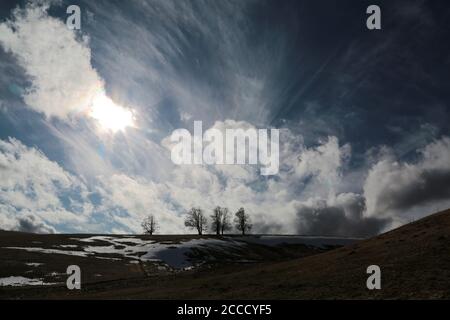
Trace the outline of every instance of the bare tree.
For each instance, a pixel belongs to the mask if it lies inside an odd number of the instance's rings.
[[[217,206],[217,207],[213,209],[213,214],[210,216],[212,220],[211,225],[212,230],[216,232],[217,235],[220,235],[222,222],[222,217],[223,213],[222,212],[222,208],[219,206]]]
[[[231,230],[232,226],[230,220],[230,213],[228,209],[229,208],[222,208],[224,209],[222,213],[221,231],[222,236],[224,233],[224,231]]]
[[[151,214],[145,218],[141,224],[145,234],[153,235],[154,231],[155,233],[158,228],[159,230],[159,226],[153,214]]]
[[[211,226],[212,230],[216,232],[217,235],[223,234],[225,230],[227,230],[231,229],[231,225],[229,221],[229,212],[228,208],[217,206],[218,207],[214,208],[213,213],[211,216],[212,222],[211,221]]]
[[[238,230],[242,232],[242,235],[245,235],[247,231],[251,230],[252,226],[250,222],[250,218],[248,214],[246,214],[244,208],[240,208],[235,214],[235,219],[234,221]]]
[[[192,207],[188,212],[185,221],[185,226],[191,228],[193,228],[197,229],[198,234],[202,236],[203,232],[207,229],[207,219],[200,208],[196,208]]]

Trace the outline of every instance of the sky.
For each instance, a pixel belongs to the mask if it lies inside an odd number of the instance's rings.
[[[226,206],[233,212],[243,206],[252,219],[254,233],[360,236],[371,236],[450,207],[450,24],[450,8],[446,1],[392,1],[210,0],[50,1],[18,1],[2,0],[0,4],[0,229],[43,233],[140,233],[143,218],[152,213],[160,224],[160,233],[193,233],[184,226],[184,213],[193,206],[200,207],[209,215],[215,206]],[[203,121],[203,129],[251,128],[280,130],[280,169],[277,175],[263,176],[256,165],[176,165],[171,160],[170,136],[175,129],[186,128],[192,132],[194,121]],[[366,8],[375,2],[381,9],[381,30],[368,30]],[[78,5],[81,10],[81,29],[73,31],[66,26],[68,5]]]

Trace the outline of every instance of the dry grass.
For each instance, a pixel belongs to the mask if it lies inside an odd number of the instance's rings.
[[[97,265],[86,266],[87,270],[93,270],[99,268],[110,268],[111,274],[107,281],[100,282],[88,281],[80,292],[70,292],[64,288],[0,289],[0,296],[29,298],[38,297],[48,298],[139,299],[270,299],[445,299],[450,298],[450,209],[370,239],[362,241],[350,246],[304,257],[280,261],[263,262],[251,265],[229,264],[222,266],[212,266],[194,271],[143,276],[142,270],[136,267],[128,269],[123,265],[101,262]],[[380,265],[382,272],[382,290],[369,291],[366,287],[366,268],[371,264]],[[5,265],[4,257],[2,252],[2,271]],[[63,265],[70,261],[54,261]],[[25,253],[28,262],[31,253]],[[15,237],[27,237],[30,235],[16,235]],[[14,257],[15,261],[21,257]]]

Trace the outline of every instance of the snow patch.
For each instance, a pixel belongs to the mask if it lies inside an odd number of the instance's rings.
[[[43,263],[34,263],[30,262],[32,263],[25,263],[25,265],[33,267],[37,267],[41,265],[43,265]]]
[[[55,254],[60,254],[84,257],[91,257],[99,259],[115,260],[119,261],[125,259],[132,263],[137,263],[140,261],[162,263],[172,268],[181,269],[186,269],[192,267],[193,263],[189,257],[189,253],[194,249],[205,248],[212,249],[226,253],[234,249],[253,243],[268,246],[277,246],[283,244],[301,244],[321,248],[325,248],[328,246],[344,246],[352,243],[360,239],[349,238],[302,236],[262,236],[228,237],[220,239],[214,238],[189,239],[174,241],[157,242],[153,240],[146,240],[130,236],[125,237],[109,236],[93,236],[84,238],[70,238],[81,243],[79,246],[75,245],[63,245],[57,246],[61,249],[48,249],[36,247],[8,247],[5,249],[27,250],[25,251]],[[80,250],[64,250],[76,247]]]
[[[20,276],[12,276],[4,278],[0,278],[0,286],[26,286],[47,285],[53,285],[57,283],[46,283],[41,279],[33,279]]]

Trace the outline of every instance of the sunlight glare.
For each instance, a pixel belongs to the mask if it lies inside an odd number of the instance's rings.
[[[95,96],[92,105],[90,116],[97,120],[101,127],[105,129],[108,129],[114,132],[121,130],[123,131],[126,127],[133,126],[133,114],[131,110],[123,107],[112,101],[103,91]]]

